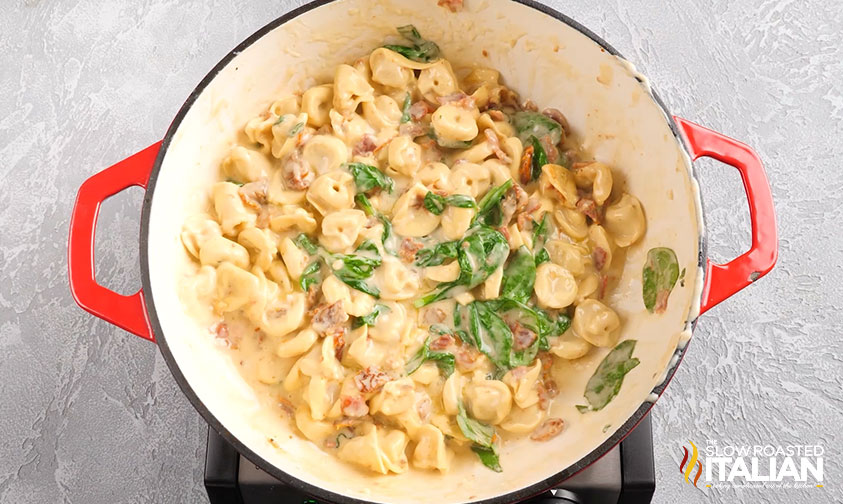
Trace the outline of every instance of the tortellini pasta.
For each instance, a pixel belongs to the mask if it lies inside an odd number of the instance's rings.
[[[609,304],[610,292],[645,238],[647,224],[641,201],[624,190],[610,163],[590,160],[581,147],[588,144],[558,111],[535,112],[537,107],[519,100],[495,68],[455,68],[437,52],[415,56],[431,49],[403,26],[401,36],[413,40],[412,60],[386,46],[334,69],[333,80],[302,89],[289,89],[243,127],[242,134],[221,152],[217,181],[210,188],[204,210],[184,220],[180,236],[188,266],[178,288],[185,307],[233,359],[238,370],[273,414],[284,417],[301,437],[352,465],[383,475],[415,470],[447,472],[478,443],[472,424],[491,434],[494,445],[527,435],[537,442],[545,423],[578,420],[564,415],[581,392],[559,373],[584,372],[597,353],[616,344],[623,330],[621,317]],[[539,162],[537,139],[550,162]]]

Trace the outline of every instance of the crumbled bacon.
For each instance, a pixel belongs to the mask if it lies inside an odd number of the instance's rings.
[[[523,105],[523,109],[528,111],[537,112],[538,108],[536,104],[530,99],[529,99],[525,101]]]
[[[256,219],[256,227],[261,229],[265,229],[269,227],[270,223],[270,213],[268,207],[264,205],[259,209]]]
[[[299,150],[297,149],[288,156],[281,167],[285,183],[287,188],[298,191],[304,190],[308,188],[315,178],[315,175],[308,162],[302,158]]]
[[[422,399],[418,401],[416,405],[416,409],[420,419],[423,423],[428,421],[432,412],[432,402],[429,396],[425,394]]]
[[[542,368],[543,372],[548,372],[552,366],[553,362],[553,355],[548,352],[539,352],[538,357],[542,364]]]
[[[537,428],[533,432],[529,438],[535,441],[546,441],[556,436],[561,433],[564,427],[564,422],[561,418],[552,417],[547,419]]]
[[[410,116],[413,121],[418,121],[435,110],[428,102],[422,100],[414,103],[410,106],[409,111]]]
[[[411,238],[404,238],[398,250],[398,254],[402,261],[406,263],[410,263],[414,261],[417,252],[425,246],[420,242]]]
[[[473,371],[480,363],[478,350],[470,347],[463,347],[457,351],[455,358],[457,366],[461,371]]]
[[[324,334],[348,320],[348,316],[343,309],[343,303],[341,300],[329,305],[324,304],[316,307],[311,314],[312,318],[311,322],[311,326],[317,333]]]
[[[561,125],[563,130],[566,134],[570,132],[570,127],[568,122],[565,116],[557,109],[551,108],[547,108],[542,111],[542,114],[551,119],[555,121]],[[564,142],[564,136],[563,139]]]
[[[507,164],[511,163],[511,159],[501,148],[499,139],[496,133],[491,128],[487,128],[484,132],[487,142],[492,149],[498,159],[503,162]]]
[[[519,351],[529,347],[536,341],[537,337],[536,333],[516,321],[506,321],[513,335],[513,349]]]
[[[368,367],[354,376],[354,381],[357,389],[363,393],[369,393],[379,389],[390,380],[389,376],[385,373],[371,367]]]
[[[219,322],[214,329],[216,338],[224,340],[228,344],[230,344],[230,335],[228,325],[223,322]]]
[[[493,109],[488,111],[488,114],[493,121],[504,121],[506,118],[505,114],[501,111],[499,110]]]
[[[255,210],[260,210],[267,201],[267,190],[268,184],[266,178],[245,184],[238,189],[238,193],[242,202],[247,206]]]
[[[510,372],[513,379],[517,380],[525,376],[528,370],[528,367],[524,366],[519,366],[514,368],[510,371]]]
[[[543,135],[539,140],[540,144],[545,152],[547,159],[549,163],[556,163],[559,158],[558,150],[552,142],[550,135]]]
[[[598,299],[602,299],[605,295],[607,289],[608,281],[608,276],[606,275],[600,275],[599,287],[598,292]]]
[[[292,416],[295,412],[295,408],[291,401],[286,398],[282,396],[278,396],[278,402],[279,406],[285,414]]]
[[[368,406],[362,396],[343,396],[341,399],[341,412],[349,417],[358,418],[367,415],[369,410]]]
[[[432,350],[443,350],[453,344],[454,344],[455,340],[453,336],[449,334],[443,334],[438,336],[430,342],[429,347]]]
[[[516,221],[520,231],[531,231],[533,227],[534,221],[533,217],[527,212],[518,213]]]
[[[319,297],[320,289],[315,285],[311,285],[307,291],[306,300],[306,306],[311,307],[315,305]]]
[[[463,7],[463,0],[439,0],[438,5],[448,8],[452,12],[456,12],[460,11]]]
[[[594,222],[599,224],[602,220],[601,209],[592,198],[586,197],[582,197],[577,201],[576,206],[577,210],[592,219]]]
[[[600,247],[595,247],[592,253],[592,257],[594,261],[594,265],[597,270],[600,271],[605,267],[608,256],[607,251]]]
[[[450,104],[461,108],[472,109],[476,106],[472,97],[462,92],[458,92],[446,96],[438,97],[437,99],[441,105]]]
[[[398,130],[400,135],[408,136],[414,138],[424,135],[426,131],[423,126],[414,122],[408,122],[400,125]]]
[[[343,351],[345,347],[345,342],[346,328],[341,326],[333,328],[326,333],[326,337],[332,337],[333,341],[335,356],[338,361],[342,360]]]
[[[519,179],[522,184],[528,184],[532,178],[532,161],[534,153],[534,148],[532,145],[528,145],[523,151],[519,167]]]
[[[375,151],[378,147],[373,136],[369,134],[365,134],[358,142],[353,149],[353,155],[362,155],[364,156]]]
[[[444,322],[446,315],[442,309],[438,308],[429,308],[425,310],[424,317],[424,322],[429,325]]]
[[[518,184],[515,184],[505,195],[501,202],[501,207],[504,225],[507,225],[515,214],[521,211],[526,207],[529,196],[527,194]]]

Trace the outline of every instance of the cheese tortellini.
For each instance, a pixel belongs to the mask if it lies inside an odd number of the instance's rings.
[[[293,431],[341,460],[378,474],[451,470],[457,457],[475,457],[472,446],[491,448],[515,436],[543,440],[549,424],[557,435],[570,408],[571,386],[559,373],[579,372],[622,338],[625,315],[609,307],[608,294],[646,234],[647,225],[641,201],[624,190],[610,163],[589,159],[579,149],[583,143],[558,110],[540,112],[507,87],[499,71],[484,67],[455,68],[411,27],[401,27],[401,35],[416,44],[405,56],[387,46],[375,48],[367,57],[335,67],[332,81],[288,91],[243,127],[243,134],[220,156],[217,181],[209,188],[205,210],[184,220],[180,238],[191,268],[179,285],[185,308],[209,326],[208,339],[226,348],[246,382],[275,414],[287,418]],[[534,167],[535,158],[549,161]]]

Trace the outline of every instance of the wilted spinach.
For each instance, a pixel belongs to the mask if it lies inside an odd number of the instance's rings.
[[[305,250],[308,254],[317,256],[319,259],[308,266],[303,273],[300,284],[306,292],[305,281],[308,287],[318,281],[319,267],[320,260],[326,264],[338,279],[355,289],[379,298],[379,290],[364,281],[373,275],[375,269],[381,265],[381,258],[377,247],[370,241],[365,241],[355,250],[361,254],[332,254],[315,245],[305,234],[299,234],[294,241],[296,245]],[[337,261],[341,261],[341,266],[338,270],[332,267]],[[303,274],[309,273],[306,278]]]
[[[550,144],[555,145],[560,142],[563,129],[559,123],[540,113],[526,110],[518,112],[512,116],[512,124],[522,144],[526,145],[532,137],[539,139],[546,136],[550,137]]]
[[[355,200],[367,216],[374,216],[383,224],[382,241],[385,250],[392,255],[396,255],[396,252],[388,246],[388,241],[392,233],[392,225],[390,220],[384,215],[374,209],[365,194],[360,193],[355,196]]]
[[[318,284],[321,282],[320,262],[317,260],[309,264],[302,272],[299,282],[302,291],[308,292],[311,286]]]
[[[480,222],[492,227],[497,227],[502,224],[503,214],[501,207],[501,202],[507,191],[511,189],[513,182],[511,178],[502,184],[488,191],[478,204],[478,210],[474,218],[473,222]]]
[[[424,39],[413,25],[405,25],[397,28],[398,33],[405,39],[412,44],[412,46],[394,45],[384,45],[384,47],[398,53],[411,60],[426,63],[436,60],[440,57],[440,48],[434,42]]]
[[[531,163],[530,181],[538,180],[542,172],[542,167],[548,163],[548,156],[540,141],[534,136],[530,136],[529,142],[533,148],[533,153]]]
[[[526,246],[522,245],[516,252],[504,271],[503,280],[501,288],[500,297],[512,299],[521,303],[527,303],[532,294],[536,278],[536,260]]]
[[[642,271],[642,293],[645,306],[650,313],[662,313],[666,310],[669,296],[679,277],[679,269],[677,257],[672,249],[663,247],[650,249]]]
[[[345,163],[343,166],[349,170],[354,180],[358,193],[365,193],[377,187],[392,193],[394,186],[394,180],[375,167],[364,163],[354,162],[352,163]]]
[[[439,243],[432,247],[424,248],[416,252],[415,261],[415,265],[423,267],[441,265],[447,260],[456,258],[458,255],[458,246],[460,242],[457,240]]]
[[[405,365],[405,371],[407,375],[414,373],[423,363],[429,360],[434,361],[442,372],[446,377],[450,376],[455,370],[455,356],[447,352],[438,352],[429,350],[430,338],[429,336],[422,346]]]
[[[411,120],[410,109],[412,101],[411,98],[411,94],[407,93],[403,102],[402,109],[402,115],[400,121],[400,125],[408,122]]]
[[[577,405],[577,409],[582,413],[601,410],[617,395],[622,385],[625,375],[639,364],[639,360],[631,356],[636,344],[636,340],[625,340],[610,351],[597,368],[592,376],[586,384],[584,395],[589,405]]]
[[[472,197],[467,195],[457,194],[449,195],[444,197],[431,191],[426,194],[423,202],[426,209],[435,215],[441,215],[447,206],[452,206],[462,208],[476,208],[477,205]]]
[[[352,322],[352,329],[357,328],[364,325],[373,326],[377,323],[377,319],[381,314],[390,312],[390,308],[388,306],[381,304],[376,304],[373,308],[371,312],[366,315],[359,317],[355,317]]]
[[[494,427],[480,422],[470,417],[466,411],[461,401],[458,405],[457,423],[461,431],[466,438],[473,442],[472,450],[477,454],[483,464],[489,468],[497,472],[502,472],[499,460],[497,437]]]

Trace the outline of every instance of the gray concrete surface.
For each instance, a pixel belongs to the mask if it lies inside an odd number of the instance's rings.
[[[64,0],[4,0],[0,6],[0,373],[0,502],[21,503],[205,502],[201,479],[206,425],[181,394],[155,347],[80,311],[69,296],[66,275],[65,244],[71,206],[81,181],[161,137],[184,98],[219,58],[250,33],[300,2],[282,1]],[[604,36],[649,76],[671,110],[751,144],[765,160],[776,201],[781,233],[780,262],[772,274],[703,317],[687,356],[655,412],[657,490],[655,502],[721,502],[806,503],[843,501],[841,462],[843,327],[843,242],[839,224],[843,217],[843,4],[838,0],[696,0],[692,2],[555,0],[547,2]],[[708,439],[741,444],[822,444],[825,448],[825,488],[791,490],[695,489],[678,476],[682,445]],[[100,224],[100,280],[124,293],[139,287],[137,242],[140,190],[109,200]],[[737,173],[711,162],[700,163],[714,258],[730,258],[749,245],[747,212]]]

